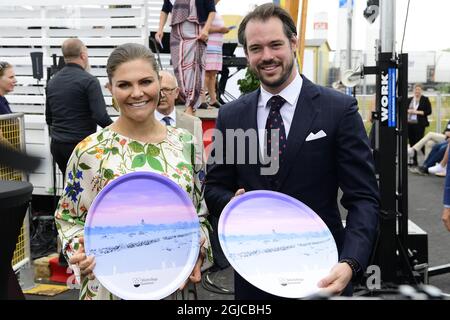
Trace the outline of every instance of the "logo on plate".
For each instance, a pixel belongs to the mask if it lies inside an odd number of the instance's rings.
[[[281,278],[280,277],[279,282],[281,286],[293,285],[297,285],[301,284],[304,280],[305,279],[299,278]]]
[[[155,284],[158,280],[158,278],[152,277],[150,278],[133,278],[132,281],[134,287],[137,288],[141,286],[150,285],[151,285]]]
[[[136,288],[140,287],[142,282],[140,278],[134,278],[133,281],[133,286]]]

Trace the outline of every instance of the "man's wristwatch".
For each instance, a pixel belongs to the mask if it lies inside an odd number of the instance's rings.
[[[339,261],[339,263],[347,263],[350,267],[352,271],[352,280],[355,280],[359,276],[361,272],[361,268],[359,264],[355,259],[349,258],[344,258]]]

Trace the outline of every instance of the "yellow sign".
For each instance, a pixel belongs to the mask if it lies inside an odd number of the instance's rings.
[[[41,295],[46,296],[54,296],[61,293],[66,291],[70,289],[66,286],[62,285],[44,284],[38,284],[37,286],[31,289],[22,291],[25,294]]]
[[[224,34],[224,42],[232,42],[237,43],[238,41],[238,29],[241,22],[243,18],[243,16],[239,15],[222,15],[222,17],[224,21],[224,25],[227,27],[235,26],[236,27],[226,34]]]

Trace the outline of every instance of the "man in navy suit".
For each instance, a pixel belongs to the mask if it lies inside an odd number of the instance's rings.
[[[217,131],[222,133],[223,143],[221,148],[220,139],[215,139],[211,156],[215,162],[209,165],[206,180],[205,199],[211,214],[219,217],[226,204],[234,197],[251,190],[273,190],[292,196],[312,208],[325,222],[335,238],[339,254],[339,261],[318,285],[330,294],[351,293],[350,281],[356,277],[366,268],[373,248],[378,226],[379,195],[374,170],[373,160],[367,136],[354,98],[330,89],[318,86],[299,74],[296,67],[297,34],[295,25],[288,13],[276,5],[269,3],[258,7],[244,18],[239,28],[239,40],[243,45],[250,67],[260,79],[262,85],[259,89],[224,106],[220,109],[216,124]],[[252,141],[245,141],[245,161],[239,161],[239,150],[242,146],[234,147],[233,162],[227,154],[234,141],[227,141],[226,130],[256,131],[258,159],[256,164],[251,162]],[[235,299],[270,299],[274,297],[256,288],[235,273]],[[261,174],[267,166],[263,164],[264,155],[268,155],[279,164],[279,170],[271,175]],[[344,229],[337,203],[338,187],[343,191],[341,202],[348,212]],[[279,129],[278,141],[271,141],[266,132],[272,126]],[[223,163],[218,157],[223,151]],[[268,152],[275,145],[280,148]]]

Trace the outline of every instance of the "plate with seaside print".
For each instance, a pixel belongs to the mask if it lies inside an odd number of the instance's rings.
[[[330,270],[338,261],[338,252],[333,236],[321,218],[310,208],[296,199],[281,193],[270,191],[251,191],[237,197],[230,201],[221,213],[218,226],[219,241],[225,255],[234,269],[245,279],[254,286],[268,293],[287,298],[301,298],[319,292],[317,285],[319,280],[328,275]]]
[[[200,233],[198,217],[189,195],[173,181],[159,174],[147,172],[134,172],[121,176],[107,185],[97,196],[90,207],[85,226],[85,249],[88,256],[94,255],[96,264],[93,272],[102,285],[115,295],[123,299],[161,299],[175,292],[190,275],[198,258]]]

